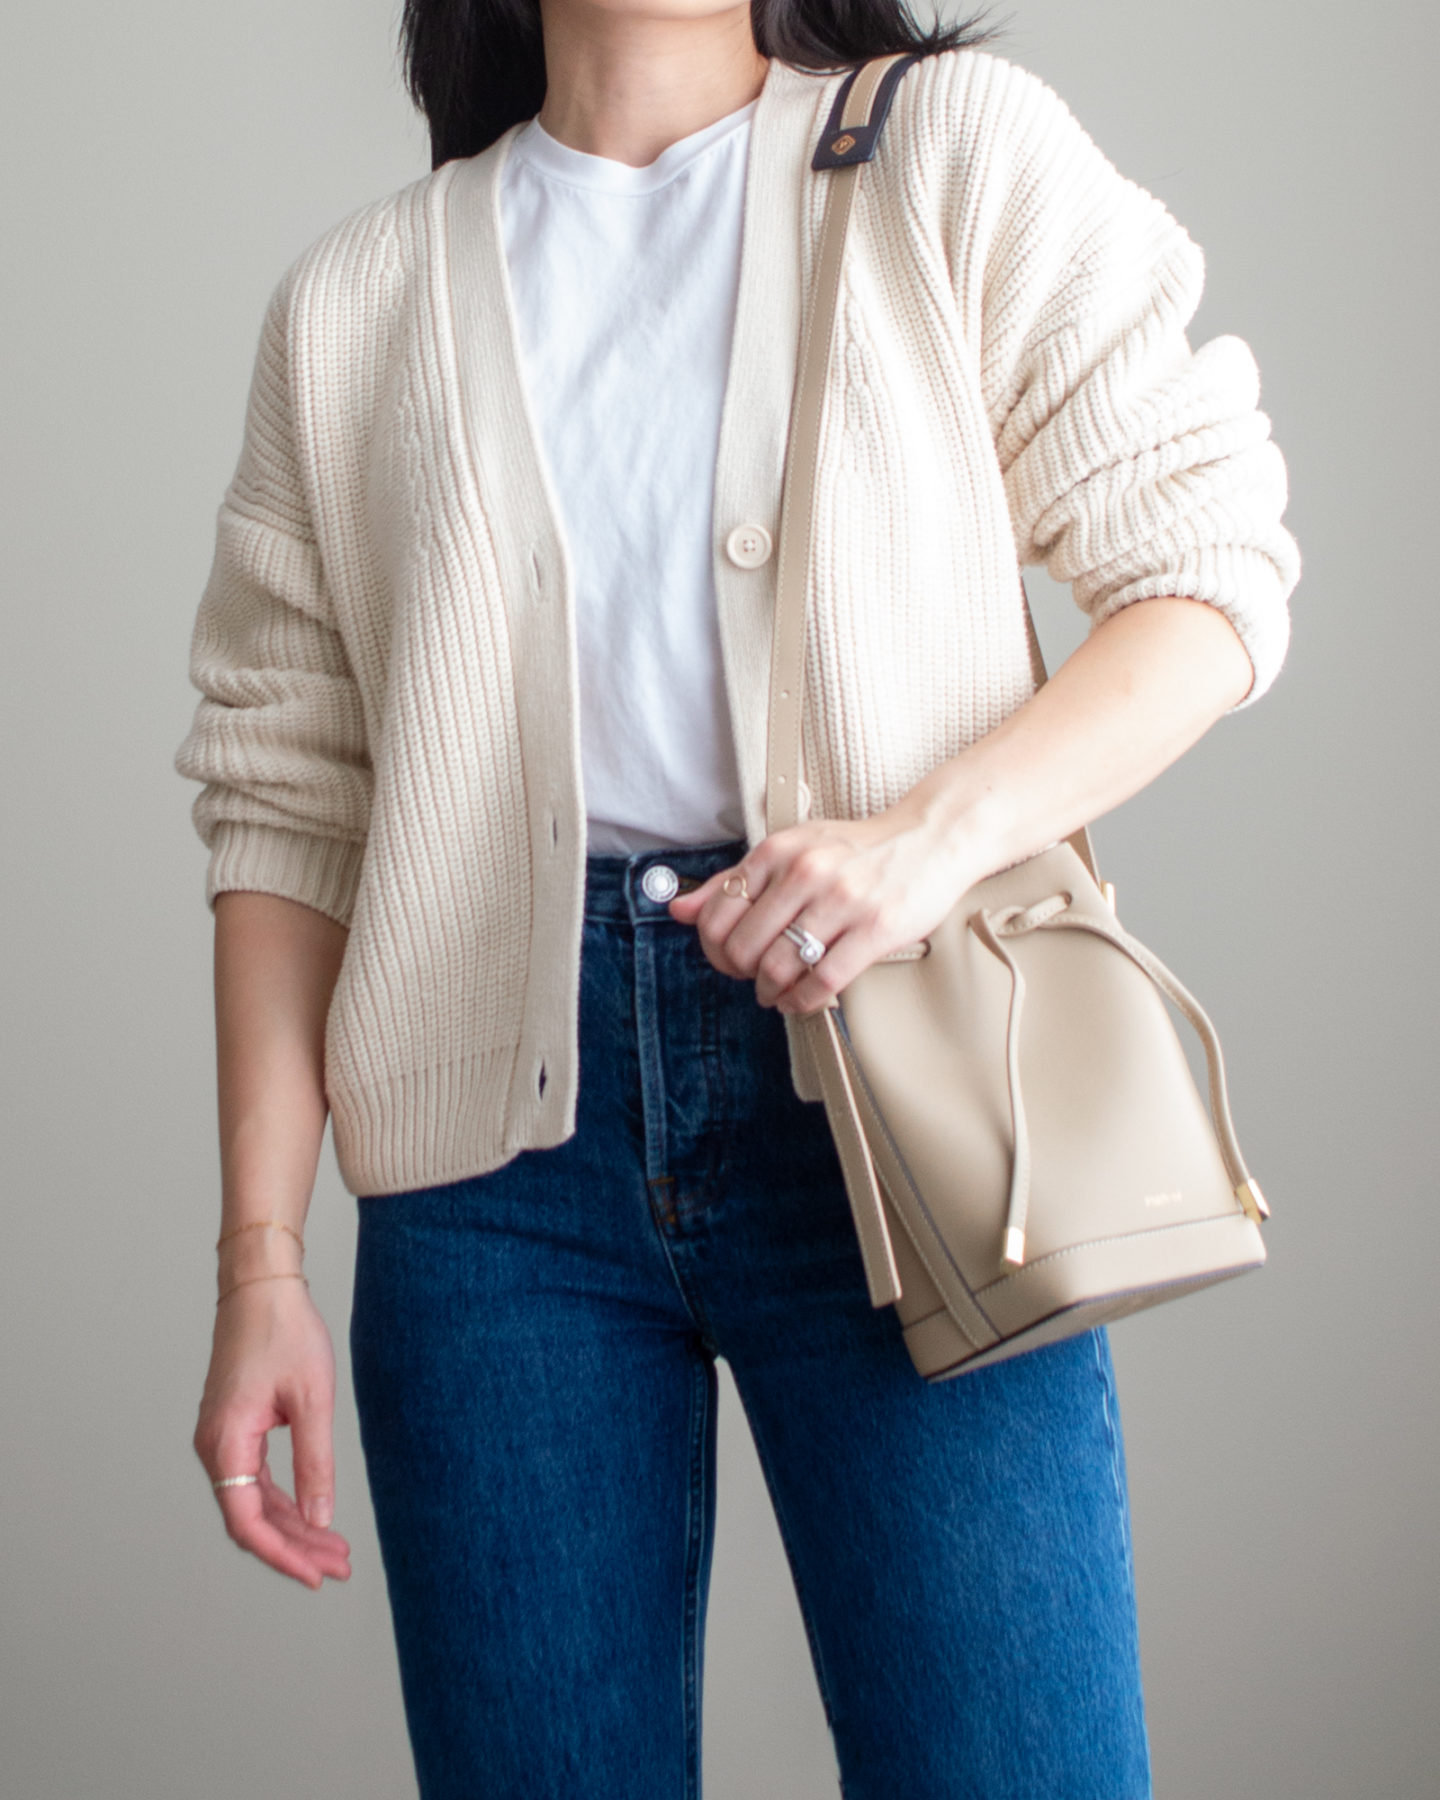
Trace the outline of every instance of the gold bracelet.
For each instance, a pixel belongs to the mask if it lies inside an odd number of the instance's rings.
[[[219,1294],[216,1303],[217,1307],[223,1299],[240,1287],[265,1280],[291,1278],[301,1280],[308,1289],[309,1285],[308,1279],[301,1271],[281,1271],[244,1278],[233,1283]]]
[[[243,1232],[258,1228],[273,1227],[289,1233],[300,1245],[303,1253],[304,1243],[302,1235],[284,1220],[257,1220],[234,1228],[222,1234],[215,1246],[217,1250],[226,1242]]]

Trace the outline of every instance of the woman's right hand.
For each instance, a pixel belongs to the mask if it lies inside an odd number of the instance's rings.
[[[217,1307],[211,1358],[192,1443],[212,1482],[234,1474],[259,1474],[258,1483],[215,1490],[231,1540],[273,1568],[315,1589],[327,1576],[340,1581],[350,1577],[349,1544],[331,1525],[334,1489],[333,1422],[335,1382],[334,1357],[329,1333],[305,1286],[292,1280],[255,1281],[224,1297]],[[266,1463],[267,1432],[280,1425],[290,1426],[296,1495],[292,1498],[273,1478]]]

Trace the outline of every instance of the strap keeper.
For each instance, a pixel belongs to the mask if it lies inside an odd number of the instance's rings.
[[[852,70],[838,90],[823,132],[812,158],[811,168],[815,171],[842,169],[869,162],[874,156],[888,112],[900,79],[911,64],[922,60],[916,52],[896,56],[878,82],[871,101],[868,118],[848,124],[844,124],[844,115],[850,94],[863,63]]]

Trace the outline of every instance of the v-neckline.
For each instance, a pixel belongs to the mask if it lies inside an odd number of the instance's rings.
[[[752,439],[773,440],[774,413],[783,413],[782,453],[797,362],[800,313],[802,185],[809,180],[808,152],[836,77],[818,78],[772,57],[751,117],[739,277],[725,411],[717,460],[717,486],[737,431]],[[510,127],[482,153],[454,164],[443,202],[443,255],[460,403],[483,492],[499,477],[489,502],[517,497],[514,479],[504,479],[493,453],[496,421],[505,420],[507,448],[518,461],[509,471],[537,500],[523,509],[532,529],[564,553],[560,517],[524,381],[516,306],[505,255],[499,193],[505,162],[524,121]],[[729,398],[738,386],[746,395],[742,418]],[[790,371],[781,393],[773,385],[784,366]],[[769,430],[760,430],[756,406],[768,417]]]
[[[535,736],[568,717],[576,724],[569,750],[574,791],[580,791],[573,573],[560,515],[523,375],[517,315],[505,257],[500,188],[506,158],[521,121],[477,155],[441,168],[432,236],[442,360],[452,373],[457,406],[451,442],[466,450],[461,490],[471,494],[497,566],[515,663],[523,742],[526,712],[536,708]],[[748,829],[763,836],[763,755],[766,694],[754,671],[766,667],[775,589],[773,559],[760,569],[738,569],[720,549],[735,523],[757,521],[776,533],[802,320],[803,234],[814,180],[809,160],[843,72],[817,76],[772,58],[750,124],[737,298],[715,469],[712,533],[717,614]]]

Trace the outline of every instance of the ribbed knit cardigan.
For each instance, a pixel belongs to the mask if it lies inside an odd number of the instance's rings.
[[[242,888],[291,897],[350,927],[327,1024],[325,1079],[341,1176],[354,1194],[392,1192],[476,1175],[574,1132],[584,843],[571,568],[520,372],[497,204],[498,179],[515,127],[477,157],[453,161],[332,227],[283,273],[264,319],[238,464],[219,510],[214,560],[195,623],[190,674],[202,695],[176,767],[203,784],[192,813],[210,853],[207,895]],[[1284,655],[1299,555],[1280,521],[1287,487],[1246,345],[1223,336],[1192,352],[1185,333],[1202,291],[1202,255],[1157,200],[1118,174],[1044,83],[990,54],[947,51],[907,70],[859,194],[823,432],[803,747],[813,816],[871,816],[1005,717],[1033,692],[1017,564],[1042,563],[1096,623],[1145,596],[1183,595],[1218,606],[1236,627],[1255,668],[1247,705],[1269,686]],[[775,560],[739,567],[725,545],[738,524],[777,525],[800,328],[825,193],[808,161],[843,73],[816,76],[772,60],[752,121],[738,305],[715,475],[712,570],[749,841],[763,837],[765,723]],[[818,1099],[813,1069],[790,1021],[796,1092]]]

